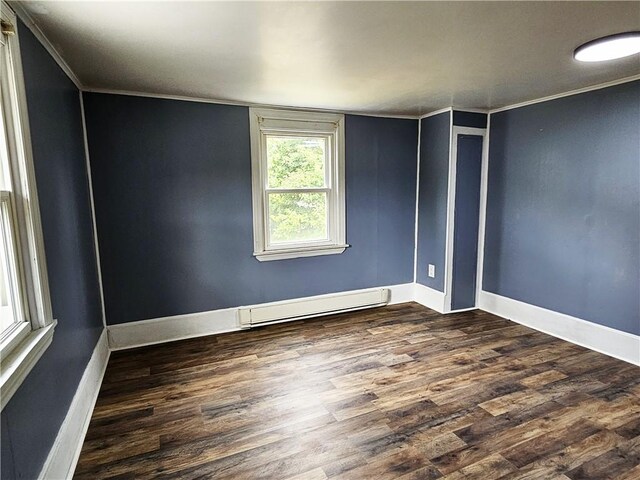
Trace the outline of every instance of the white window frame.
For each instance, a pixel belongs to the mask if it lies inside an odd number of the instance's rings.
[[[2,410],[51,343],[56,322],[53,318],[52,312],[43,238],[30,137],[25,91],[18,39],[16,15],[3,0],[0,9],[3,30],[13,30],[13,35],[0,34],[0,41],[3,45],[0,61],[2,100],[0,104],[6,125],[12,191],[2,193],[3,205],[9,208],[11,215],[5,215],[4,222],[10,222],[15,245],[16,271],[19,278],[22,315],[24,319],[0,342],[0,401]]]
[[[327,113],[260,108],[250,108],[250,134],[251,138],[254,250],[253,255],[260,261],[266,261],[342,253],[348,246],[346,241],[344,156],[345,152],[344,115]],[[313,136],[327,139],[327,182],[326,187],[297,189],[269,188],[267,182],[266,138],[270,135],[279,136]],[[271,244],[269,240],[268,209],[268,193],[291,193],[297,191],[306,192],[310,191],[327,192],[327,239],[319,241],[281,243]]]

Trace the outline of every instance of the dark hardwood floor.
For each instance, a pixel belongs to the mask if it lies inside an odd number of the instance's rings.
[[[75,474],[76,479],[120,478],[323,479],[566,479],[640,479],[640,368],[554,338],[484,312],[477,311],[444,316],[411,303],[118,352],[112,355]]]

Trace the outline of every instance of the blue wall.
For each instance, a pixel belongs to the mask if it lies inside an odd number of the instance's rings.
[[[477,128],[487,128],[487,123],[488,115],[484,113],[474,112],[468,112],[464,111],[454,110],[453,115],[453,125],[457,126]]]
[[[640,83],[636,81],[608,88],[537,104],[492,115],[491,122],[489,177],[483,287],[487,291],[635,334],[640,333]]]
[[[376,286],[412,282],[417,140],[417,121],[355,116],[346,116],[346,173],[347,241],[351,246],[343,254],[259,263],[252,255],[253,247],[250,150],[248,109],[243,107],[103,94],[84,94],[107,317],[112,324]]]
[[[62,423],[82,375],[102,330],[100,301],[92,234],[92,227],[78,90],[25,26],[19,24],[19,31],[34,157],[54,317],[58,320],[52,344],[2,412],[1,472],[3,479],[23,478],[32,479],[37,477]]]
[[[417,282],[443,292],[444,284],[447,213],[449,160],[450,146],[450,112],[445,112],[421,120],[420,152],[418,241]],[[434,279],[427,276],[427,264],[434,264],[436,268],[436,275]]]

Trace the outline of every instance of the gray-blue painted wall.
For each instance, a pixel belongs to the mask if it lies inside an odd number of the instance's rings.
[[[448,187],[448,180],[450,145],[450,132],[451,112],[445,112],[421,120],[420,149],[419,202],[417,265],[417,282],[443,292],[444,287]],[[436,268],[436,278],[428,278],[427,271],[428,264],[434,264]]]
[[[489,177],[483,287],[487,291],[631,333],[640,334],[640,81],[629,83],[498,113],[491,116]]]
[[[84,94],[107,319],[112,324],[369,287],[412,282],[417,141],[417,121],[346,115],[346,175],[347,241],[351,246],[343,254],[259,263],[253,256],[250,143],[248,109],[244,107],[104,94]]]
[[[80,380],[102,330],[101,309],[92,234],[92,227],[78,90],[27,28],[19,24],[20,41],[37,183],[45,244],[53,313],[58,322],[52,343],[1,414],[1,474],[3,479],[32,479],[37,477],[59,430]]]
[[[484,113],[476,112],[470,112],[457,110],[453,110],[453,125],[456,126],[468,127],[477,128],[487,128],[487,123],[488,115]]]

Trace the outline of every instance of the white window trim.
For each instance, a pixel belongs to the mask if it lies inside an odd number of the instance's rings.
[[[3,75],[3,91],[9,92],[4,95],[5,104],[0,106],[4,111],[7,125],[11,167],[14,178],[20,180],[14,182],[14,197],[17,216],[16,224],[19,243],[21,276],[24,284],[24,307],[27,320],[12,332],[0,345],[0,397],[1,409],[5,406],[51,343],[56,323],[53,319],[40,214],[32,152],[25,91],[18,35],[4,37],[10,52],[13,74]],[[0,9],[2,21],[11,24],[17,31],[17,23],[15,14],[3,0]],[[7,68],[2,57],[0,68]]]
[[[259,108],[250,108],[250,131],[251,141],[254,250],[253,255],[260,261],[269,261],[322,255],[341,254],[348,246],[346,241],[345,200],[345,169],[344,165],[345,149],[344,115],[338,114]],[[329,186],[316,189],[328,192],[328,240],[290,244],[268,245],[267,219],[266,160],[264,156],[265,134],[288,134],[286,133],[324,137],[329,139],[330,150]]]

